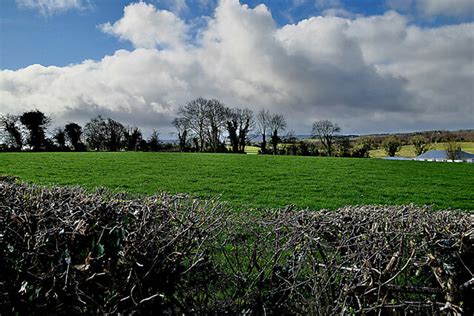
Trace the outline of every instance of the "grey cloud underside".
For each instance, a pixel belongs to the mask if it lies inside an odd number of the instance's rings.
[[[60,120],[86,121],[90,116],[100,113],[149,129],[157,128],[165,133],[171,130],[170,123],[178,107],[191,99],[199,97],[219,98],[231,107],[265,108],[287,115],[290,130],[308,134],[313,120],[327,119],[336,120],[346,133],[356,133],[432,129],[472,128],[474,103],[473,99],[474,69],[473,59],[474,27],[472,23],[433,28],[420,28],[409,23],[406,17],[391,11],[376,17],[341,18],[329,16],[312,18],[278,28],[267,8],[262,5],[252,9],[234,0],[222,0],[205,28],[191,41],[192,25],[187,24],[172,13],[160,11],[151,5],[140,3],[128,6],[122,19],[101,26],[107,33],[132,43],[137,48],[132,51],[121,50],[98,61],[89,61],[65,67],[46,67],[35,65],[15,71],[3,70],[0,75],[0,112],[12,113],[35,107],[53,115]]]

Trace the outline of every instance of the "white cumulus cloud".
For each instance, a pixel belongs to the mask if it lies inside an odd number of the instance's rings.
[[[100,29],[104,32],[118,37],[123,40],[129,40],[136,48],[152,48],[161,45],[177,47],[182,45],[186,37],[187,26],[183,21],[172,12],[165,10],[157,10],[153,5],[141,2],[127,5],[124,10],[124,16],[119,20],[113,24],[107,23],[100,25]]]
[[[146,129],[158,128],[163,132],[172,130],[170,123],[180,105],[199,96],[220,99],[230,106],[250,107],[255,110],[263,108],[286,115],[291,129],[299,133],[309,133],[312,121],[323,119],[335,120],[348,133],[354,133],[471,127],[474,119],[474,64],[472,50],[474,43],[474,24],[470,23],[439,27],[423,28],[410,24],[406,17],[393,11],[378,16],[347,18],[331,16],[314,17],[278,28],[267,6],[261,5],[252,8],[235,0],[221,0],[207,24],[191,42],[186,35],[191,27],[170,12],[158,10],[151,5],[140,3],[127,6],[121,19],[114,23],[101,26],[103,31],[130,42],[136,47],[133,51],[120,50],[97,61],[88,60],[79,64],[62,67],[47,67],[35,65],[14,71],[4,70],[0,72],[0,112],[17,113],[27,109],[37,108],[53,115],[58,121],[75,120],[83,122],[100,113]]]

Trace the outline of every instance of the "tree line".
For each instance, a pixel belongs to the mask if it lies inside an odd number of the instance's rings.
[[[263,138],[261,153],[276,153],[278,145],[281,141],[280,133],[285,130],[287,124],[283,114],[272,114],[267,110],[262,110],[255,118],[253,111],[247,108],[228,108],[221,100],[198,98],[187,103],[178,110],[179,116],[172,121],[178,140],[177,144],[164,144],[160,141],[158,132],[154,129],[149,138],[145,139],[140,128],[127,126],[116,120],[99,116],[92,118],[83,126],[71,121],[64,126],[53,129],[47,137],[47,131],[51,124],[51,118],[39,110],[28,111],[18,115],[4,115],[0,117],[0,123],[2,134],[2,141],[0,145],[0,151],[19,151],[23,150],[40,151],[118,151],[122,150],[137,151],[150,151],[169,150],[201,152],[221,152],[244,153],[246,147],[253,138],[255,129],[258,123]],[[268,135],[273,150],[268,147],[266,140]]]
[[[178,116],[171,122],[176,131],[177,142],[172,144],[163,144],[160,140],[158,132],[154,129],[149,137],[145,139],[140,128],[135,126],[126,126],[120,122],[111,118],[105,118],[100,115],[91,119],[83,126],[73,121],[50,131],[50,138],[46,135],[52,119],[39,110],[28,111],[18,115],[4,115],[0,117],[1,135],[3,140],[0,144],[0,151],[19,151],[23,150],[40,151],[84,151],[88,150],[99,151],[158,151],[163,150],[189,152],[221,152],[244,153],[247,145],[259,146],[259,154],[320,156],[369,157],[369,150],[383,148],[388,156],[394,156],[400,149],[402,145],[413,144],[417,155],[429,149],[430,140],[422,135],[415,135],[408,141],[393,135],[385,136],[382,140],[378,137],[352,137],[340,135],[341,129],[338,124],[327,120],[314,121],[310,139],[298,139],[292,131],[287,131],[287,120],[281,113],[272,113],[265,108],[255,113],[249,108],[229,108],[221,100],[198,98],[188,102],[178,110]]]
[[[286,118],[281,113],[272,113],[267,109],[262,109],[256,113],[247,108],[230,108],[220,101],[215,99],[198,98],[189,102],[179,109],[177,118],[173,120],[173,125],[176,129],[180,151],[215,152],[221,152],[244,153],[247,145],[258,145],[260,154],[288,155],[337,156],[367,157],[370,149],[370,143],[359,144],[353,148],[346,137],[336,135],[342,130],[337,124],[327,120],[313,122],[311,137],[315,140],[300,140],[290,131],[283,135],[287,128]],[[341,147],[345,148],[341,150],[335,150]]]
[[[286,119],[282,114],[276,113],[271,113],[267,110],[261,110],[255,116],[252,110],[245,108],[230,108],[220,101],[215,99],[209,99],[199,98],[189,102],[184,106],[179,109],[179,116],[172,123],[176,127],[180,151],[221,152],[244,153],[246,146],[256,137],[255,133],[259,133],[262,138],[260,145],[260,150],[262,154],[273,153],[277,153],[278,144],[282,142],[281,133],[286,130],[287,124]],[[270,138],[270,148],[266,138]]]
[[[51,118],[39,110],[35,110],[25,112],[20,115],[12,115],[8,114],[0,117],[0,125],[2,128],[2,142],[0,145],[0,149],[4,151],[19,151],[23,150],[40,151],[84,151],[88,150],[103,151],[135,150],[150,151],[157,151],[161,149],[162,145],[159,139],[159,135],[154,129],[149,139],[144,139],[141,130],[137,127],[126,127],[121,123],[111,118],[104,118],[100,115],[91,119],[84,126],[84,127],[74,122],[70,122],[61,127],[57,127],[51,131],[51,136],[47,137],[47,131],[51,123]]]

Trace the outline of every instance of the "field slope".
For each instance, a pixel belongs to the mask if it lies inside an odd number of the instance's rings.
[[[449,208],[474,209],[474,164],[435,163],[408,161],[390,161],[371,159],[325,158],[282,156],[235,155],[227,154],[135,153],[4,153],[0,154],[0,174],[15,175],[24,181],[43,184],[80,185],[90,189],[100,186],[141,194],[152,194],[158,191],[179,192],[207,198],[220,195],[222,200],[227,201],[237,208],[273,208],[293,204],[300,208],[308,207],[312,209],[328,208],[333,209],[347,205],[378,204],[399,204],[414,203],[418,205],[433,205],[436,209]]]

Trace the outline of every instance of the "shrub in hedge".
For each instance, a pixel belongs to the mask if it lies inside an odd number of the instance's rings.
[[[216,274],[206,252],[206,244],[212,242],[225,219],[224,214],[217,204],[195,202],[189,198],[164,194],[139,200],[131,200],[121,195],[107,196],[100,192],[88,194],[79,188],[48,188],[1,183],[0,188],[0,206],[3,219],[1,224],[2,232],[2,309],[7,312],[10,308],[23,314],[50,312],[99,313],[129,313],[135,311],[145,313],[152,310],[159,310],[172,313],[191,309],[195,303],[194,293],[206,290],[216,280]],[[205,274],[206,282],[201,284],[194,281],[199,274]]]

